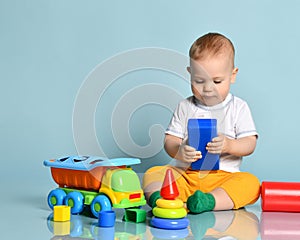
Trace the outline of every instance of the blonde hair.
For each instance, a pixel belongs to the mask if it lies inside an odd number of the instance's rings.
[[[226,37],[223,35],[219,33],[208,33],[198,38],[192,45],[189,51],[189,55],[191,59],[195,60],[202,59],[208,56],[215,56],[222,53],[228,53],[232,61],[232,65],[234,68],[234,59],[235,51],[233,43]]]

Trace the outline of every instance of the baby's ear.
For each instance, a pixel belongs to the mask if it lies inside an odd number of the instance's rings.
[[[191,75],[191,67],[189,65],[187,68],[187,70]]]
[[[232,72],[231,81],[231,83],[235,83],[236,79],[236,76],[238,72],[238,68],[234,68]]]

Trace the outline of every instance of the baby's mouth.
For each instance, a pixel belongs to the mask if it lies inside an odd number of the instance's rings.
[[[202,94],[202,97],[205,98],[212,98],[217,97],[215,95],[211,94]]]

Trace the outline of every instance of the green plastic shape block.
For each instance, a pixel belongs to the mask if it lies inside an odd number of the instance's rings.
[[[142,209],[134,208],[132,209],[126,209],[125,212],[124,221],[129,221],[137,223],[145,222],[146,220],[146,211]]]

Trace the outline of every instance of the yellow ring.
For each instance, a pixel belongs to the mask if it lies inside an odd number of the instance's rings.
[[[175,209],[182,208],[183,206],[183,201],[179,199],[171,200],[166,200],[161,198],[156,201],[156,205],[161,208],[170,209]]]
[[[153,211],[153,215],[160,218],[166,218],[173,219],[182,218],[186,216],[187,214],[186,210],[184,208],[174,209],[166,209],[162,208],[156,207],[151,211]]]

